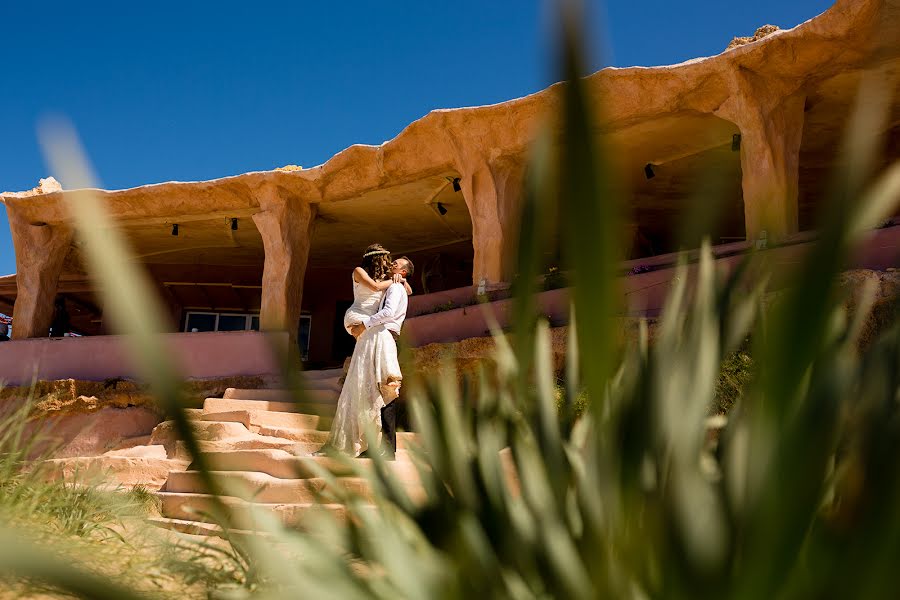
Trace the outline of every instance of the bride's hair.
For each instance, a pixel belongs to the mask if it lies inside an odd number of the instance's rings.
[[[365,252],[360,266],[365,270],[374,281],[380,281],[386,279],[390,276],[392,265],[392,261],[390,253],[380,244],[376,243],[369,246]]]

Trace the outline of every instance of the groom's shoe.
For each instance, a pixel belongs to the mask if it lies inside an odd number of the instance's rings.
[[[376,455],[384,460],[390,461],[394,461],[395,459],[394,453],[384,448],[379,448],[374,450],[368,449],[359,454],[356,458],[374,458]]]
[[[329,457],[332,453],[331,449],[327,444],[324,445],[318,450],[310,454],[310,456],[315,457]]]

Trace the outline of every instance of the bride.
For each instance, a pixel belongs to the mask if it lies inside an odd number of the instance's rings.
[[[330,448],[355,456],[365,452],[368,446],[365,434],[366,427],[374,425],[380,430],[381,409],[386,403],[382,393],[395,395],[399,392],[397,383],[391,386],[391,382],[399,382],[401,376],[395,343],[390,332],[380,325],[367,330],[358,337],[339,399],[328,440],[318,454]],[[344,315],[344,327],[349,332],[351,326],[360,323],[378,311],[385,291],[393,282],[403,283],[409,295],[413,291],[400,275],[391,275],[392,260],[389,252],[379,244],[372,244],[367,248],[360,266],[354,269],[352,278],[353,284],[354,302]]]

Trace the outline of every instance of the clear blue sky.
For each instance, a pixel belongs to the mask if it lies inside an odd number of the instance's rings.
[[[200,180],[293,164],[315,166],[352,143],[378,144],[395,136],[404,126],[433,109],[493,103],[535,92],[555,80],[550,65],[549,4],[541,0],[457,0],[450,2],[399,0],[327,2],[187,2],[74,2],[7,2],[0,3],[0,191],[28,190],[48,173],[36,141],[35,125],[43,115],[63,114],[74,122],[105,188],[119,188],[170,180]],[[830,0],[758,0],[754,2],[634,0],[591,1],[592,67],[670,64],[719,53],[735,35],[751,35],[757,26],[772,23],[788,29],[828,9]],[[16,271],[5,211],[0,210],[0,275]]]

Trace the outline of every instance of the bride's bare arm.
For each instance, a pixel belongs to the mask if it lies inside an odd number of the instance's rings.
[[[362,267],[356,267],[354,271],[354,280],[370,289],[374,291],[382,291],[387,289],[393,282],[402,283],[408,295],[412,295],[413,291],[406,279],[398,275],[393,276],[392,278],[377,282],[372,279]]]
[[[374,291],[382,291],[388,288],[393,283],[392,279],[389,279],[378,282],[374,281],[362,267],[356,267],[354,271],[353,277],[356,282]]]

